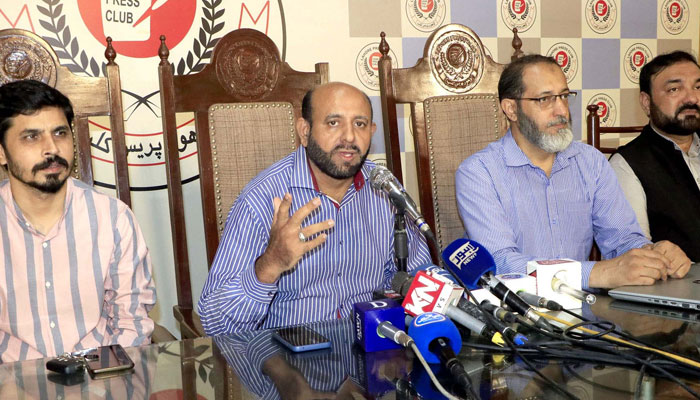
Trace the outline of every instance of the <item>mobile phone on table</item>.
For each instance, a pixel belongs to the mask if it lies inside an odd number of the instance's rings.
[[[134,368],[134,364],[122,346],[118,344],[99,347],[94,352],[86,356],[86,366],[91,377],[94,379],[111,376]]]
[[[273,337],[293,352],[302,352],[326,348],[330,348],[331,346],[330,340],[312,329],[304,326],[295,326],[293,327],[281,328],[274,331]]]

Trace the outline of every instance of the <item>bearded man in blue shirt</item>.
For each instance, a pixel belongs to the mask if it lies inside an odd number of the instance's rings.
[[[633,211],[626,200],[613,171],[604,155],[591,146],[573,140],[569,102],[577,94],[569,89],[563,72],[553,59],[538,55],[528,55],[513,62],[506,67],[499,80],[499,101],[511,127],[505,136],[464,161],[456,172],[456,189],[460,214],[466,227],[467,236],[479,242],[494,255],[498,273],[525,272],[527,261],[566,258],[582,261],[582,287],[611,288],[626,285],[650,285],[660,279],[684,277],[690,267],[690,260],[680,248],[669,241],[649,242],[641,231]],[[599,262],[587,261],[594,239],[605,259]]]
[[[366,161],[375,127],[370,99],[355,87],[341,83],[328,83],[306,94],[302,104],[302,116],[295,125],[302,146],[261,173],[245,187],[231,208],[218,250],[198,304],[203,327],[208,335],[218,335],[236,331],[294,325],[327,319],[349,317],[354,303],[371,300],[373,289],[388,288],[396,268],[394,259],[393,232],[395,210],[384,193],[372,188],[367,181],[375,163]],[[429,263],[431,259],[427,245],[414,224],[407,224],[409,248],[408,270]]]

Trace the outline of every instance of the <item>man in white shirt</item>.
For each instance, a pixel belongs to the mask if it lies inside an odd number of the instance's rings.
[[[700,141],[697,134],[700,129],[700,67],[693,56],[683,51],[677,51],[658,56],[643,67],[640,76],[640,104],[650,120],[641,135],[628,144],[619,148],[610,161],[626,196],[633,208],[643,232],[651,241],[669,240],[681,247],[691,260],[700,261]]]

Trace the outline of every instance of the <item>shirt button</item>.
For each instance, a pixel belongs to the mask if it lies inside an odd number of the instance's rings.
[[[51,284],[48,280],[45,284],[46,287],[49,288],[51,287]]]
[[[43,242],[42,247],[45,248],[48,246],[48,242]]]
[[[339,277],[341,277],[341,273],[340,272],[336,275]]]
[[[25,222],[25,224],[28,228],[29,227],[32,225],[28,222]]]
[[[50,326],[51,328],[55,328],[55,324],[52,320],[52,322],[50,322]]]

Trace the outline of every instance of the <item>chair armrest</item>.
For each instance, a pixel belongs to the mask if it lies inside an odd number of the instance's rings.
[[[176,305],[173,308],[173,313],[176,320],[180,323],[182,339],[189,339],[202,337],[206,337],[199,315],[191,309],[186,309]]]
[[[175,336],[168,330],[164,327],[156,323],[152,335],[151,339],[152,343],[162,343],[177,340]]]

